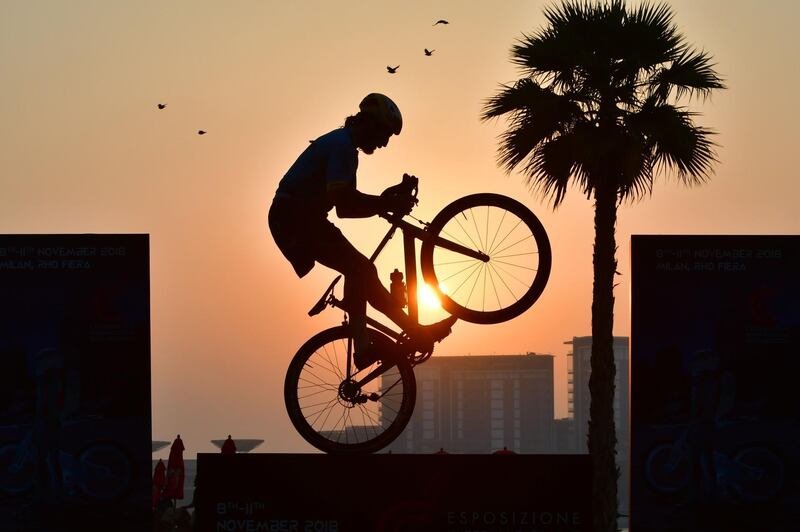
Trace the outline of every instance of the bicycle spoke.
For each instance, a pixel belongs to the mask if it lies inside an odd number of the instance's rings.
[[[339,365],[332,361],[328,358],[335,372],[340,380],[344,380],[344,376],[339,367]],[[337,347],[337,343],[333,343],[332,348],[334,352],[333,356],[333,360],[339,360],[338,350]],[[327,349],[325,349],[326,355],[328,355]]]
[[[509,245],[504,248],[492,253],[501,253],[528,239],[533,238],[533,237],[532,233],[531,235],[527,235],[514,243]]]
[[[480,244],[480,246],[479,250],[482,251],[486,248],[483,247],[483,243],[481,240],[480,230],[478,228],[476,219],[473,213],[472,214],[472,209],[470,209],[470,213],[472,216],[473,224],[476,230],[476,236]]]
[[[316,392],[301,396],[298,393],[298,399],[299,401],[304,400],[306,400],[317,395],[322,394],[333,392],[337,391],[331,388],[326,388],[328,389],[323,389],[317,392]]]
[[[440,284],[444,283],[449,280],[463,272],[472,268],[474,268],[481,265],[483,263],[479,261],[472,261],[472,264],[452,274],[445,278],[440,280]]]
[[[462,231],[465,235],[470,241],[471,243],[473,248],[477,248],[480,249],[480,247],[476,245],[474,241],[470,235],[464,228],[461,224],[460,220],[454,217],[454,221],[458,224]]]
[[[339,381],[338,375],[331,371],[327,368],[321,366],[309,364],[307,363],[304,369],[304,375],[307,375],[305,379],[308,382],[313,383],[313,381],[309,379],[309,376],[315,378],[320,383],[324,385],[330,384],[331,378],[325,378],[316,372],[317,368],[325,372],[331,373],[333,376],[333,380]]]
[[[522,219],[518,219],[517,223],[511,229],[503,238],[500,242],[497,243],[496,247],[498,247],[504,243],[505,241],[514,231],[522,222]],[[496,248],[492,248],[487,254],[491,256],[494,253]]]
[[[323,408],[318,411],[306,416],[312,426],[314,426],[319,419],[323,412],[328,412],[323,421],[322,426],[324,426],[332,410],[331,408]],[[337,399],[335,398],[330,401],[326,404],[331,405],[332,403],[336,403]],[[312,422],[310,418],[314,415],[314,419]]]
[[[490,263],[489,265],[488,272],[489,272],[492,285],[497,301],[498,309],[502,307],[496,285],[495,286],[494,276],[491,275],[492,269],[492,267]]]
[[[339,444],[341,441],[342,432],[338,430],[338,428],[340,423],[344,424],[345,414],[346,416],[346,410],[343,409],[342,413],[339,418],[330,430],[331,436],[336,435],[336,440]]]
[[[470,247],[470,245],[466,243],[462,240],[450,232],[444,229],[442,229],[441,234],[453,241],[466,247]],[[474,247],[474,242],[473,245]]]
[[[368,424],[366,419],[364,415],[364,410],[363,405],[359,405],[359,410],[361,415],[362,421],[362,422],[361,426],[364,433],[365,439],[369,439],[369,434],[367,430]]]
[[[376,426],[378,424],[374,418],[373,418],[371,413],[362,405],[358,405],[360,411],[362,415],[362,420],[364,421],[364,425]],[[366,419],[363,417],[366,413]]]
[[[323,421],[321,426],[324,427],[327,423],[328,417],[329,419],[331,412],[334,410],[331,408],[327,408],[328,413]],[[337,403],[338,399],[339,398],[335,398],[330,402],[333,403]]]
[[[462,260],[445,262],[438,262],[434,263],[434,266],[444,266],[456,264],[462,264],[467,262],[471,263],[475,263],[477,259],[470,258]]]
[[[488,249],[488,237],[489,229],[490,209],[488,205],[486,207],[486,229],[484,241]]]
[[[533,252],[521,253],[509,255],[498,256],[494,256],[493,255],[492,260],[494,260],[502,258],[507,258],[532,255],[537,255],[539,254],[538,250]]]
[[[336,400],[335,397],[334,399],[311,404],[305,404],[302,406],[306,409],[311,409],[317,407],[321,405],[327,405],[331,403]]]
[[[452,292],[448,295],[452,298],[460,289],[472,276],[475,272],[479,272],[481,270],[476,266],[481,266],[482,264],[483,263],[478,263],[472,267],[474,268],[474,269],[466,279]]]
[[[384,397],[388,392],[398,384],[402,382],[402,380],[398,378],[393,384],[382,393],[381,392],[380,397]],[[402,392],[401,390],[401,394],[402,396]]]
[[[483,273],[484,273],[483,290],[482,311],[485,311],[486,295],[486,287],[487,273],[487,269],[484,264]]]
[[[315,378],[320,382],[315,383],[321,386],[326,386],[331,385],[328,381],[315,374],[315,373],[311,371],[307,371],[303,373]],[[311,384],[315,384],[314,381],[309,380],[309,377],[299,379]]]
[[[349,435],[347,430],[350,425],[350,409],[345,409],[345,413],[344,418],[342,431],[341,432],[344,436],[346,443],[349,443]]]
[[[509,286],[505,281],[504,277],[498,271],[500,267],[490,261],[489,265],[501,282],[505,287],[509,294],[513,297],[515,301],[519,300],[516,294]],[[518,282],[524,286],[529,287],[526,283],[520,280],[515,278]],[[508,275],[513,275],[508,272],[504,272]]]
[[[496,263],[494,265],[495,269],[500,271],[514,279],[519,283],[527,288],[528,288],[532,285],[521,280],[512,273],[503,268]]]
[[[496,264],[503,264],[505,265],[523,269],[535,272],[539,271],[538,270],[537,268],[532,268],[527,266],[523,266],[516,264],[504,261],[493,260],[492,262]]]
[[[505,219],[506,215],[508,214],[508,210],[503,210],[503,214],[501,218],[500,223],[498,226],[496,231],[493,237],[492,242],[489,246],[490,250],[494,248],[494,244]]]
[[[475,288],[480,277],[480,272],[482,272],[486,270],[482,267],[486,265],[482,264],[481,265],[481,269],[477,271],[479,272],[475,279],[475,281],[470,291],[469,295],[465,304],[465,306],[468,306]]]
[[[330,385],[324,385],[313,383],[308,385],[302,386],[297,386],[297,390],[302,390],[312,388],[321,388],[324,390],[328,390],[333,391],[337,389]],[[300,377],[299,382],[311,382],[311,381],[301,378]]]
[[[321,362],[327,362],[331,369],[323,368],[332,373],[336,377],[340,380],[343,380],[342,375],[337,366],[331,359],[327,349],[327,346],[323,346],[323,351],[321,354],[319,350],[314,353],[314,355],[320,355],[316,358],[319,358]]]

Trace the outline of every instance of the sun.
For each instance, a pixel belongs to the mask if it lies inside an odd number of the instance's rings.
[[[442,308],[440,300],[429,284],[425,283],[420,283],[418,286],[418,300],[421,306],[433,310],[437,310]]]

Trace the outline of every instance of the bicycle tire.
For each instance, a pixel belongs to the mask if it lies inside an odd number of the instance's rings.
[[[682,454],[672,470],[668,466],[673,450],[674,442],[666,442],[655,445],[648,453],[645,460],[644,469],[645,478],[652,489],[660,494],[669,495],[681,492],[688,487],[690,479],[690,466],[687,455]]]
[[[506,196],[490,193],[481,193],[463,197],[446,206],[432,221],[427,229],[430,237],[423,240],[421,248],[421,267],[424,279],[437,295],[444,309],[461,319],[474,323],[485,324],[499,323],[515,318],[530,308],[542,294],[550,275],[552,259],[550,243],[543,225],[533,213],[521,203]],[[482,252],[489,256],[488,263],[437,247],[436,239],[440,236]],[[483,293],[482,304],[471,305],[472,294],[483,274]],[[456,295],[474,274],[476,278],[467,297]],[[489,279],[496,302],[490,301],[490,308],[486,308],[486,290]],[[454,285],[466,275],[455,290],[445,290],[445,281],[455,278]],[[520,285],[517,293],[510,287]],[[513,245],[520,253],[511,253]],[[498,223],[496,227],[489,228],[490,223]]]
[[[759,470],[757,478],[748,478],[748,473],[743,474],[744,478],[735,484],[734,488],[738,495],[744,500],[751,503],[761,503],[773,500],[778,496],[784,487],[785,473],[785,467],[783,459],[767,445],[746,445],[736,452],[733,460],[745,468]]]
[[[87,472],[93,467],[106,469],[113,468],[111,479],[102,479],[103,474],[97,475],[90,474],[78,484],[80,493],[89,500],[104,501],[118,501],[124,499],[129,493],[133,485],[134,472],[133,463],[129,454],[126,450],[114,441],[103,440],[91,442],[83,446],[77,455],[80,463],[89,468]]]
[[[395,342],[385,335],[373,329],[368,329],[371,347],[384,354],[382,358],[392,361],[385,378],[379,377],[369,384],[374,394],[384,391],[378,400],[358,404],[348,403],[340,394],[346,362],[348,345],[351,341],[350,326],[344,325],[322,331],[307,341],[294,356],[287,371],[284,386],[284,397],[288,415],[296,430],[309,444],[326,453],[341,454],[374,453],[384,448],[397,438],[406,426],[412,414],[416,397],[416,383],[410,363],[406,357],[390,355],[395,351]],[[363,377],[379,366],[376,362],[353,375]],[[365,424],[347,424],[357,420],[357,413]],[[358,409],[351,420],[349,410]],[[315,373],[316,365],[322,370],[319,374]],[[367,394],[369,388],[358,392]]]

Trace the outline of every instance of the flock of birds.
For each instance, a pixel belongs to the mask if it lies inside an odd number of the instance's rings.
[[[166,108],[168,104],[164,103],[158,103],[157,105],[157,109],[162,110]],[[198,130],[197,133],[199,135],[204,135],[207,133],[206,131],[201,129],[202,130]]]
[[[400,65],[394,67],[388,66],[386,67],[389,74],[395,74]],[[439,19],[432,25],[435,26],[441,24],[445,25],[449,24],[449,21],[443,19]],[[430,50],[424,47],[424,52],[425,56],[432,56],[435,49]]]
[[[443,19],[439,19],[432,25],[434,26],[441,25],[439,24],[445,25],[449,24],[449,21]],[[387,66],[387,71],[391,74],[395,74],[400,65],[394,66],[396,67]],[[425,56],[432,56],[435,49],[430,50],[425,47],[424,52]],[[167,103],[157,103],[157,110],[162,110],[167,107]],[[197,131],[197,135],[204,135],[208,132],[201,129]]]

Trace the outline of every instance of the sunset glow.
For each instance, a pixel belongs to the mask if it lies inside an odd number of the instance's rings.
[[[425,307],[428,309],[441,309],[441,303],[438,297],[432,288],[427,283],[421,283],[418,287],[418,301],[420,305]]]
[[[446,205],[468,194],[491,192],[519,200],[539,217],[552,243],[552,271],[546,288],[531,310],[502,324],[480,325],[460,320],[435,355],[550,353],[555,357],[556,418],[567,417],[567,339],[591,334],[593,200],[572,187],[557,210],[533,192],[520,173],[506,174],[497,162],[498,138],[508,127],[502,120],[483,122],[478,118],[484,100],[521,76],[508,54],[518,38],[543,26],[543,2],[516,0],[501,2],[285,2],[244,0],[230,4],[200,0],[122,2],[9,0],[3,3],[0,31],[0,232],[5,234],[142,233],[150,234],[151,353],[153,439],[170,439],[180,432],[190,453],[215,451],[209,440],[226,436],[267,437],[264,452],[300,452],[309,449],[291,427],[283,403],[283,381],[289,361],[308,338],[343,321],[343,312],[330,308],[312,318],[306,314],[337,274],[320,264],[301,280],[270,238],[266,215],[279,181],[311,140],[341,126],[369,91],[388,94],[403,111],[403,131],[384,148],[358,157],[358,189],[371,195],[399,182],[404,171],[419,176],[419,204],[411,214],[429,223]],[[800,3],[781,0],[760,4],[738,0],[670,0],[678,27],[697,48],[710,51],[729,88],[706,101],[692,99],[687,110],[699,113],[696,122],[715,131],[720,162],[706,185],[688,188],[657,176],[651,198],[618,207],[614,335],[630,335],[630,238],[632,234],[799,234],[797,167],[794,157],[800,108],[795,103],[796,26]],[[479,272],[453,270],[448,282],[453,299],[491,309],[514,300],[517,266],[494,260]],[[332,211],[329,218],[358,250],[369,256],[388,229],[385,219],[340,219]],[[381,280],[388,288],[391,271],[404,268],[402,236],[396,235],[375,262]],[[448,315],[418,275],[419,322],[431,323]],[[506,285],[498,280],[497,272],[509,275]],[[444,17],[450,24],[431,25]]]

